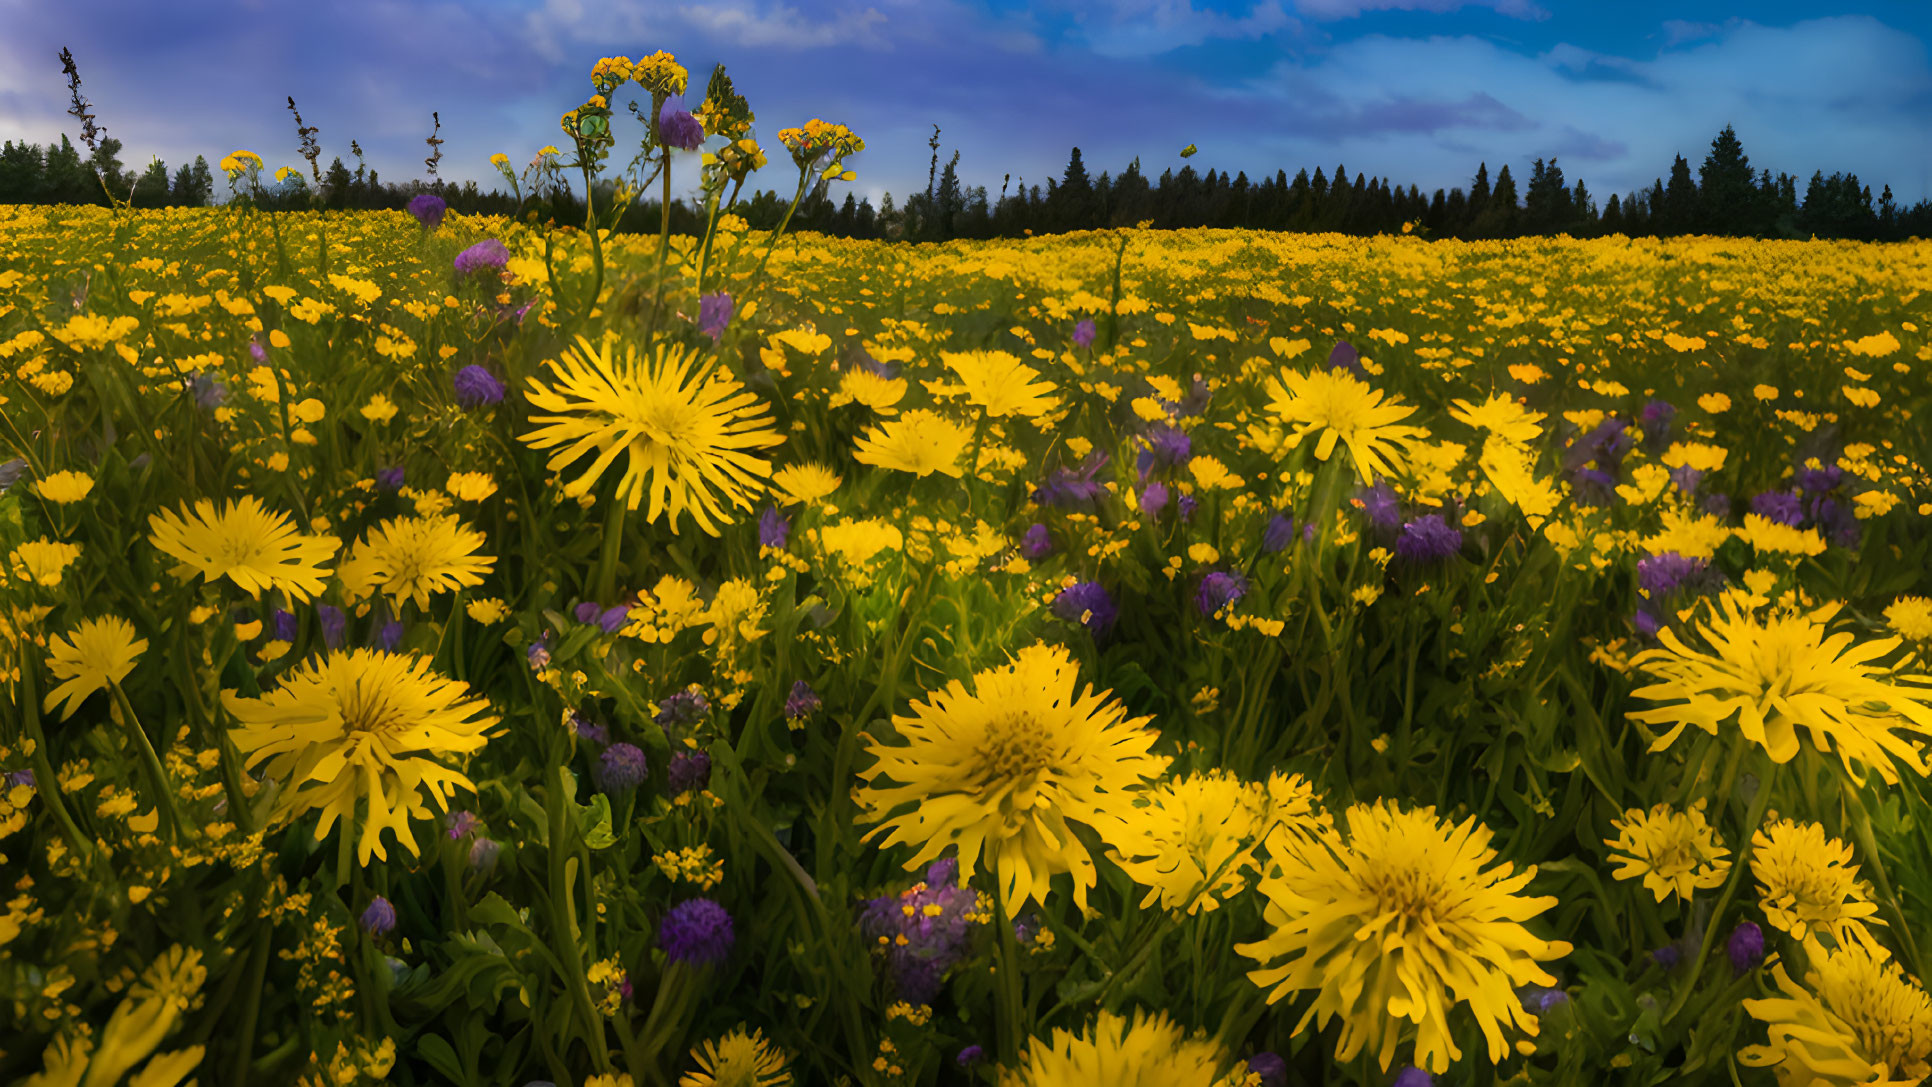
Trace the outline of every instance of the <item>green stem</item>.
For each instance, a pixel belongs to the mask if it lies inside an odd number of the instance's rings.
[[[1852,781],[1842,762],[1833,762],[1844,796],[1854,836],[1866,857],[1881,894],[1890,908],[1898,927],[1897,931],[1903,943],[1907,958],[1906,964],[1914,977],[1923,977],[1919,956],[1910,926],[1886,872],[1867,810],[1862,799],[1862,790]]]
[[[154,787],[160,795],[156,800],[157,808],[163,810],[176,835],[193,835],[192,826],[179,810],[178,801],[165,768],[119,683],[110,681],[109,687],[115,702],[119,706],[124,719],[123,723],[140,756]]]
[[[605,523],[595,587],[595,598],[602,606],[611,606],[616,588],[616,566],[623,539],[628,508],[628,503],[617,501],[613,512]]]
[[[1661,1021],[1666,1024],[1672,1022],[1695,990],[1704,964],[1721,929],[1723,916],[1743,881],[1753,849],[1753,835],[1761,823],[1780,769],[1778,764],[1772,763],[1769,771],[1754,794],[1741,838],[1739,849],[1726,883],[1708,922],[1698,953],[1685,977],[1685,982],[1672,1001]]]
[[[566,804],[568,800],[569,770],[560,765],[555,767],[547,784],[545,803],[548,821],[549,891],[553,913],[552,940],[555,953],[568,976],[564,979],[592,1047],[592,1055],[599,1075],[611,1072],[610,1056],[601,1016],[591,1002],[577,939],[577,926],[574,915],[574,899],[566,872]]]
[[[996,922],[999,928],[996,988],[998,998],[997,1035],[1001,1063],[1010,1066],[1017,1061],[1021,1042],[1027,1035],[1024,1022],[1018,946],[1011,919],[1008,915],[1003,894],[995,894]]]
[[[93,843],[81,833],[64,803],[56,774],[47,753],[47,743],[41,727],[35,686],[36,668],[23,654],[20,671],[20,708],[23,712],[26,736],[34,746],[30,761],[35,780],[35,789],[55,817],[70,848],[82,861],[92,861]]]

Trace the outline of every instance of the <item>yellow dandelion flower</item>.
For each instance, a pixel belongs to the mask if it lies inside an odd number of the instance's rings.
[[[814,530],[821,547],[829,554],[836,555],[847,565],[861,567],[867,565],[884,550],[900,551],[904,546],[904,536],[898,528],[881,519],[843,519]]]
[[[941,361],[958,375],[969,401],[982,407],[990,418],[1014,415],[1031,418],[1050,413],[1059,406],[1054,383],[1041,380],[1039,371],[1022,363],[1016,356],[1004,351],[972,351],[962,353],[942,352]]]
[[[1405,449],[1428,434],[1421,428],[1399,424],[1416,410],[1393,399],[1384,404],[1384,394],[1341,370],[1321,370],[1305,373],[1288,367],[1267,381],[1268,410],[1277,422],[1292,428],[1284,445],[1291,450],[1311,435],[1316,437],[1315,457],[1326,462],[1338,443],[1346,446],[1361,482],[1370,484],[1376,476],[1393,476],[1403,468]]]
[[[895,716],[896,744],[868,736],[868,751],[878,761],[863,772],[862,821],[878,824],[866,837],[886,835],[884,845],[913,845],[907,868],[919,868],[956,846],[962,886],[984,859],[994,876],[1008,918],[1029,898],[1044,905],[1053,873],[1071,873],[1076,904],[1082,907],[1098,876],[1093,859],[1068,821],[1084,824],[1115,842],[1144,778],[1158,777],[1170,760],[1150,752],[1159,735],[1105,692],[1077,691],[1078,667],[1063,647],[1038,645],[1022,650],[1009,664],[977,673],[969,686],[958,680],[911,706],[911,716]]]
[[[1820,554],[1826,549],[1826,541],[1816,531],[1787,525],[1767,518],[1755,513],[1746,513],[1741,527],[1735,534],[1760,552],[1813,556]]]
[[[1916,641],[1932,641],[1932,600],[1924,597],[1910,596],[1900,598],[1885,609],[1884,614],[1887,623],[1893,631],[1902,637]]]
[[[444,489],[453,497],[460,501],[480,502],[497,492],[497,484],[489,474],[478,472],[451,473]]]
[[[771,478],[771,489],[789,505],[798,504],[810,505],[835,492],[842,482],[842,478],[826,466],[814,462],[783,467],[774,472]]]
[[[1867,886],[1858,880],[1851,847],[1826,835],[1821,825],[1782,820],[1754,833],[1751,869],[1760,887],[1760,904],[1770,924],[1801,942],[1814,941],[1820,932],[1829,933],[1838,947],[1855,942],[1877,947],[1867,924],[1883,925]]]
[[[1612,875],[1623,881],[1640,876],[1659,904],[1672,894],[1689,903],[1696,889],[1713,889],[1722,885],[1730,869],[1729,851],[1706,820],[1702,800],[1687,811],[1676,810],[1669,803],[1659,803],[1647,811],[1633,807],[1611,825],[1619,836],[1604,841],[1614,849],[1610,858],[1617,866]]]
[[[136,660],[149,644],[143,639],[139,639],[132,624],[118,617],[85,620],[65,639],[57,635],[51,639],[47,665],[56,679],[63,680],[45,697],[44,708],[49,711],[64,700],[66,704],[60,715],[63,720],[69,718],[89,696],[98,691],[105,691],[131,673]]]
[[[472,620],[485,625],[492,625],[503,620],[510,612],[504,601],[496,598],[480,598],[469,601],[465,611]]]
[[[553,387],[531,377],[527,396],[535,411],[530,421],[545,425],[521,438],[535,449],[557,449],[546,466],[556,472],[595,452],[587,469],[563,488],[566,497],[586,496],[618,456],[628,455],[615,495],[635,511],[649,492],[648,522],[668,511],[673,534],[687,511],[702,531],[716,537],[719,524],[731,523],[727,505],[749,510],[771,472],[769,461],[748,452],[781,444],[763,404],[707,356],[691,355],[683,345],[660,345],[651,361],[640,360],[635,345],[626,344],[623,359],[612,359],[613,336],[607,335],[600,350],[578,336],[579,351],[549,364],[557,380]]]
[[[765,1039],[760,1031],[754,1029],[747,1034],[742,1026],[691,1050],[691,1056],[698,1067],[680,1077],[679,1087],[784,1087],[793,1081],[785,1066],[785,1055]]]
[[[936,471],[957,478],[963,473],[959,461],[972,439],[972,430],[927,410],[919,409],[908,412],[879,426],[871,427],[855,446],[854,459],[861,463],[926,476]]]
[[[359,650],[333,652],[300,665],[282,677],[280,686],[253,699],[223,692],[224,705],[241,726],[230,732],[249,770],[267,761],[269,776],[285,783],[275,814],[282,822],[312,810],[321,812],[314,839],[321,842],[340,818],[348,831],[362,808],[357,850],[360,863],[388,858],[381,835],[388,829],[413,856],[419,852],[409,821],[430,814],[420,792],[424,787],[443,811],[457,786],[475,791],[468,777],[439,763],[439,757],[472,755],[485,745],[487,731],[497,723],[486,702],[470,695],[468,685],[433,673],[427,660],[419,656]]]
[[[835,408],[850,403],[858,403],[882,415],[896,414],[898,410],[896,406],[903,398],[907,390],[907,382],[901,378],[888,378],[863,367],[846,371],[841,378],[838,392],[831,397],[828,405]]]
[[[388,520],[369,532],[343,564],[340,577],[351,596],[361,598],[379,590],[397,599],[412,598],[418,609],[427,610],[432,594],[480,585],[496,561],[494,557],[477,553],[488,543],[483,533],[463,526],[456,516],[410,517]]]
[[[1697,401],[1700,408],[1711,414],[1719,414],[1728,410],[1731,406],[1731,399],[1724,393],[1708,393],[1698,396]]]
[[[10,553],[10,563],[16,577],[26,579],[45,587],[53,587],[59,584],[66,568],[78,559],[81,552],[80,546],[41,538],[21,544]]]
[[[1561,493],[1548,477],[1537,476],[1534,465],[1535,455],[1526,448],[1495,435],[1486,440],[1478,465],[1499,494],[1522,512],[1532,529],[1538,528],[1562,503]]]
[[[1212,1087],[1243,1083],[1245,1066],[1238,1063],[1227,1078],[1219,1078],[1226,1056],[1215,1042],[1201,1035],[1190,1036],[1163,1013],[1137,1013],[1132,1020],[1104,1010],[1081,1035],[1056,1027],[1050,1040],[1032,1038],[1018,1068],[1000,1070],[999,1087],[1073,1087],[1077,1085],[1105,1085],[1109,1087]]]
[[[364,418],[374,423],[386,423],[397,414],[397,406],[384,395],[378,392],[358,411]]]
[[[1772,967],[1773,978],[1784,996],[1742,1001],[1746,1013],[1768,1025],[1768,1044],[1745,1047],[1738,1052],[1739,1062],[1751,1067],[1772,1067],[1780,1087],[1906,1087],[1932,1075],[1932,1001],[1918,984],[1904,975],[1901,965],[1866,947],[1851,944],[1816,957],[1802,987],[1792,981],[1782,962]]]
[[[1528,411],[1518,400],[1506,394],[1495,394],[1478,406],[1461,399],[1453,400],[1454,408],[1450,413],[1451,417],[1471,427],[1487,431],[1502,440],[1519,445],[1528,445],[1541,437],[1543,414]]]
[[[94,485],[92,477],[78,471],[63,471],[51,474],[35,482],[33,490],[46,501],[64,505],[80,501],[90,493]]]
[[[1160,783],[1144,792],[1145,804],[1126,815],[1127,834],[1109,857],[1137,883],[1149,889],[1139,908],[1145,909],[1158,900],[1163,908],[1191,913],[1219,908],[1220,901],[1241,893],[1262,870],[1255,853],[1277,826],[1312,827],[1322,818],[1315,809],[1312,788],[1302,777],[1277,775],[1267,783],[1248,783],[1221,769]]]
[[[1285,964],[1252,971],[1248,977],[1269,992],[1270,1005],[1297,990],[1318,990],[1314,1002],[1295,1029],[1298,1034],[1314,1018],[1321,1028],[1338,1015],[1343,1021],[1336,1057],[1346,1063],[1369,1044],[1382,1069],[1390,1068],[1406,1021],[1416,1032],[1414,1063],[1440,1075],[1460,1056],[1447,1015],[1457,1005],[1466,1004],[1485,1038],[1491,1063],[1500,1063],[1511,1051],[1502,1029],[1512,1023],[1534,1037],[1540,1024],[1515,995],[1520,986],[1557,984],[1537,963],[1569,954],[1571,944],[1539,939],[1521,924],[1556,905],[1556,898],[1518,896],[1536,874],[1534,866],[1512,876],[1510,864],[1484,870],[1496,857],[1489,831],[1472,817],[1455,826],[1438,818],[1433,808],[1404,811],[1385,801],[1355,805],[1346,813],[1347,834],[1278,835],[1269,852],[1279,872],[1260,882],[1272,935],[1235,950],[1264,964],[1289,956]]]
[[[150,542],[159,550],[178,561],[177,574],[186,577],[197,573],[210,582],[226,577],[243,590],[259,597],[265,590],[278,589],[303,602],[321,593],[329,570],[319,565],[333,557],[338,545],[332,537],[300,534],[284,514],[270,512],[252,495],[219,506],[211,499],[198,500],[191,511],[163,511],[150,517]]]
[[[1669,727],[1651,746],[1652,751],[1664,750],[1691,724],[1715,736],[1721,725],[1732,723],[1779,764],[1789,762],[1799,751],[1798,727],[1806,730],[1818,752],[1834,751],[1855,776],[1859,764],[1876,770],[1888,783],[1897,784],[1896,760],[1922,775],[1928,772],[1917,738],[1894,735],[1895,729],[1932,734],[1932,687],[1924,686],[1928,677],[1892,676],[1872,663],[1901,647],[1899,638],[1855,642],[1853,633],[1828,634],[1827,622],[1840,608],[1832,604],[1807,614],[1758,616],[1747,610],[1741,593],[1727,592],[1709,618],[1696,624],[1711,652],[1691,648],[1668,626],[1657,633],[1662,646],[1642,652],[1632,662],[1655,682],[1632,691],[1633,696],[1659,703],[1655,709],[1630,712],[1631,720]]]

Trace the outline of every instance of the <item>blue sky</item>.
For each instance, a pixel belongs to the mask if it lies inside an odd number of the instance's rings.
[[[432,109],[443,118],[442,176],[490,183],[489,155],[502,150],[520,165],[545,143],[562,143],[555,118],[588,95],[588,67],[598,56],[672,50],[701,80],[722,60],[760,118],[756,131],[776,153],[776,131],[816,116],[850,124],[869,144],[854,164],[861,196],[924,188],[932,123],[968,181],[997,192],[1006,172],[1031,185],[1059,175],[1076,144],[1095,175],[1139,158],[1150,176],[1180,165],[1179,149],[1195,143],[1194,166],[1261,173],[1340,165],[1431,189],[1466,183],[1479,160],[1525,173],[1533,156],[1551,157],[1601,198],[1650,183],[1681,152],[1696,165],[1719,127],[1734,123],[1754,166],[1800,174],[1845,169],[1909,202],[1932,196],[1932,2],[1886,0],[1839,4],[1505,0],[824,0],[479,0],[475,2],[223,0],[0,0],[0,137],[44,142],[74,132],[56,54],[72,47],[94,109],[132,167],[249,147],[274,166],[303,164],[284,98],[293,94],[330,160],[356,138],[386,180],[420,176]],[[790,163],[777,153],[756,184],[791,191]]]

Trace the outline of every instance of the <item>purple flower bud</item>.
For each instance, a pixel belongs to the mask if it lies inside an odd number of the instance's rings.
[[[1157,481],[1146,483],[1141,493],[1139,503],[1142,514],[1150,519],[1157,518],[1168,502],[1169,494],[1168,487]]]
[[[1144,436],[1147,445],[1136,458],[1136,471],[1143,480],[1153,469],[1182,466],[1191,458],[1191,438],[1186,431],[1173,426],[1160,425],[1150,428]]]
[[[363,928],[372,936],[380,936],[394,930],[397,920],[395,911],[390,901],[379,895],[374,897],[361,915],[360,922]]]
[[[473,834],[481,822],[474,813],[466,810],[458,810],[450,813],[447,819],[447,833],[450,840],[454,841]]]
[[[1263,554],[1276,554],[1294,543],[1298,529],[1292,516],[1275,514],[1264,529],[1262,544]]]
[[[297,636],[298,630],[298,623],[295,615],[287,610],[277,609],[271,614],[271,626],[274,638],[286,642],[293,642]]]
[[[790,526],[790,519],[783,516],[776,506],[768,506],[761,515],[758,524],[759,544],[761,548],[785,549],[788,545]]]
[[[1573,489],[1576,500],[1584,506],[1593,508],[1614,505],[1617,499],[1615,492],[1616,483],[1615,477],[1599,469],[1584,467],[1574,472]]]
[[[1099,471],[1111,460],[1105,452],[1093,452],[1076,468],[1060,467],[1053,470],[1031,496],[1031,501],[1036,504],[1066,509],[1089,508],[1105,493],[1105,487],[1095,479]]]
[[[343,609],[327,604],[317,604],[317,616],[325,647],[329,649],[339,648],[342,644],[347,624],[347,617]]]
[[[485,874],[493,870],[497,862],[501,849],[501,844],[489,838],[479,836],[472,841],[468,856],[468,863],[471,868]]]
[[[26,786],[30,788],[35,787],[36,782],[32,768],[8,772],[5,779],[10,787]]]
[[[1240,574],[1215,570],[1204,577],[1197,591],[1196,600],[1197,607],[1203,616],[1213,617],[1244,595],[1248,588],[1247,580]]]
[[[457,255],[453,263],[456,275],[460,280],[486,270],[494,271],[504,268],[511,254],[500,240],[492,238],[476,243]]]
[[[1742,975],[1763,960],[1765,952],[1765,943],[1762,931],[1755,923],[1747,920],[1739,923],[1728,939],[1726,948],[1736,975]]]
[[[1066,621],[1083,625],[1097,638],[1103,638],[1110,632],[1118,617],[1118,608],[1104,588],[1096,581],[1080,581],[1062,590],[1053,600],[1051,608],[1054,615]]]
[[[682,108],[681,99],[667,99],[661,108],[658,119],[658,131],[661,142],[666,146],[688,151],[697,149],[703,142],[705,134],[702,124],[689,112]]]
[[[1036,561],[1047,557],[1054,549],[1050,534],[1045,524],[1035,523],[1028,528],[1022,539],[1020,546],[1021,554],[1030,561]]]
[[[1649,607],[1640,607],[1633,617],[1633,625],[1646,639],[1654,639],[1663,626],[1663,622]]]
[[[607,728],[578,712],[573,712],[571,716],[571,726],[574,733],[578,738],[600,747],[607,745],[609,741]]]
[[[1682,953],[1677,945],[1671,944],[1654,949],[1650,953],[1651,957],[1655,963],[1667,971],[1676,967],[1680,962]]]
[[[577,622],[587,624],[596,622],[602,611],[601,605],[593,601],[584,601],[575,606],[573,610],[573,616]]]
[[[1260,1077],[1263,1087],[1285,1087],[1287,1067],[1284,1058],[1271,1051],[1261,1051],[1248,1058],[1247,1067],[1249,1072]]]
[[[257,364],[266,364],[268,356],[266,349],[259,339],[251,338],[248,343],[249,353]]]
[[[1356,495],[1371,523],[1377,527],[1390,528],[1402,524],[1399,501],[1393,490],[1385,480],[1378,479],[1373,486],[1358,490]]]
[[[1095,322],[1090,319],[1083,319],[1076,324],[1072,336],[1072,340],[1076,347],[1087,348],[1095,341],[1097,331]]]
[[[1368,376],[1365,369],[1361,364],[1359,354],[1353,346],[1345,341],[1338,341],[1327,358],[1328,369],[1342,369],[1365,381]]]
[[[1713,492],[1705,496],[1700,503],[1700,509],[1703,513],[1722,517],[1728,516],[1731,510],[1731,500],[1729,496],[1721,493]]]
[[[705,898],[695,898],[678,904],[665,915],[659,927],[659,944],[672,962],[702,965],[722,962],[728,955],[734,941],[733,923],[728,913],[720,904]]]
[[[377,636],[377,646],[385,652],[394,652],[401,641],[404,633],[404,625],[399,621],[392,620],[382,626]]]
[[[1433,1087],[1435,1081],[1432,1075],[1427,1071],[1411,1065],[1401,1070],[1391,1082],[1391,1087]]]
[[[620,742],[611,745],[603,752],[595,766],[595,779],[600,791],[610,794],[624,794],[635,788],[648,778],[648,766],[644,753],[636,745]]]
[[[785,717],[791,721],[801,721],[820,709],[822,705],[820,697],[803,679],[795,681],[790,690],[784,708]]]
[[[1646,448],[1653,448],[1663,445],[1669,437],[1672,423],[1677,413],[1676,408],[1668,402],[1657,400],[1648,401],[1637,417],[1639,425],[1643,432]]]
[[[1198,504],[1197,500],[1192,494],[1181,494],[1176,503],[1177,515],[1183,523],[1189,521]]]
[[[727,327],[735,309],[735,304],[731,295],[725,292],[715,292],[701,296],[698,323],[699,331],[712,337],[715,342],[719,340]]]
[[[707,753],[700,751],[680,751],[672,756],[667,772],[670,789],[673,794],[681,794],[703,788],[707,785],[711,769],[711,759]]]
[[[374,478],[379,489],[387,491],[398,491],[405,483],[405,468],[399,465],[394,467],[380,470]]]
[[[1704,476],[1704,471],[1685,465],[1671,470],[1670,477],[1674,485],[1686,495],[1694,495]]]
[[[539,670],[547,666],[551,659],[548,644],[550,634],[547,630],[541,637],[526,650],[526,656],[530,667],[534,670]]]
[[[1829,464],[1819,469],[1801,468],[1796,472],[1796,481],[1799,488],[1807,494],[1814,495],[1830,491],[1836,488],[1842,480],[1843,470],[1835,464]]]
[[[1406,562],[1421,565],[1440,563],[1458,554],[1463,542],[1460,530],[1448,524],[1441,515],[1431,514],[1419,518],[1405,525],[1394,549],[1397,558]]]
[[[596,621],[605,634],[614,634],[621,630],[629,621],[629,607],[618,605],[605,610],[597,617]]]
[[[1804,519],[1804,509],[1801,496],[1797,492],[1769,491],[1754,496],[1751,501],[1752,512],[1771,521],[1784,525],[1794,527],[1801,525]]]
[[[956,1064],[963,1068],[974,1065],[983,1059],[983,1048],[977,1044],[971,1044],[962,1048],[957,1055]]]
[[[936,861],[929,866],[925,874],[925,881],[930,888],[952,887],[956,882],[958,866],[957,858],[947,857]]]
[[[472,364],[464,367],[455,374],[452,381],[458,403],[465,408],[475,408],[498,403],[503,399],[504,387],[490,371],[479,365]]]
[[[425,230],[433,230],[439,226],[447,210],[447,204],[441,197],[428,193],[423,193],[413,197],[407,206],[407,211],[421,223]]]

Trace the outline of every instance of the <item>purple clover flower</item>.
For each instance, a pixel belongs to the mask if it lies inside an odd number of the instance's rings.
[[[959,1067],[964,1068],[974,1065],[983,1059],[983,1048],[977,1044],[971,1044],[962,1048],[956,1056],[956,1063]]]
[[[1582,466],[1574,471],[1573,486],[1574,497],[1581,505],[1592,508],[1614,505],[1617,499],[1615,492],[1616,482],[1613,476],[1601,470]]]
[[[1796,482],[1801,491],[1812,496],[1835,490],[1843,479],[1843,470],[1835,464],[1828,464],[1820,468],[1814,469],[1801,467],[1796,473]]]
[[[1638,583],[1651,598],[1661,598],[1681,586],[1705,580],[1712,569],[1706,560],[1688,557],[1676,552],[1666,552],[1641,558],[1637,564]]]
[[[1670,479],[1677,488],[1686,495],[1694,495],[1704,476],[1704,472],[1688,465],[1684,465],[1670,471]]]
[[[391,931],[396,927],[397,919],[393,905],[385,898],[379,895],[372,898],[369,904],[361,915],[360,922],[365,931],[374,936],[381,936]]]
[[[1285,1087],[1287,1067],[1284,1058],[1271,1051],[1261,1051],[1250,1057],[1246,1063],[1249,1072],[1261,1078],[1262,1087]]]
[[[758,527],[759,547],[784,550],[788,544],[791,523],[789,518],[784,517],[775,506],[767,506],[759,518]]]
[[[1140,495],[1139,504],[1142,514],[1149,519],[1157,519],[1167,504],[1169,497],[1169,491],[1165,484],[1152,480],[1145,485]]]
[[[299,631],[297,617],[291,612],[281,609],[276,609],[271,615],[271,629],[274,639],[292,643],[296,638]]]
[[[720,291],[701,296],[698,321],[699,331],[717,342],[727,328],[735,308],[734,300],[730,294]]]
[[[401,464],[393,467],[380,470],[375,477],[375,481],[379,489],[387,491],[396,491],[401,489],[405,482],[405,468]]]
[[[376,638],[377,647],[384,652],[393,653],[400,644],[404,633],[404,624],[398,620],[390,620],[381,627]]]
[[[972,922],[968,918],[978,899],[972,888],[955,886],[956,865],[943,860],[929,867],[924,881],[896,895],[886,895],[869,901],[860,919],[862,931],[882,948],[888,974],[898,998],[914,1004],[930,1004],[940,991],[947,970],[965,957],[969,947]]]
[[[729,914],[719,903],[706,898],[694,898],[681,903],[667,912],[659,926],[659,944],[672,962],[700,966],[722,962],[728,955],[734,941],[733,923]]]
[[[1391,1082],[1391,1087],[1433,1087],[1435,1082],[1433,1076],[1425,1070],[1411,1065],[1403,1068]]]
[[[1213,617],[1246,594],[1248,587],[1246,578],[1242,574],[1222,571],[1212,571],[1203,578],[1196,595],[1196,605],[1202,616]]]
[[[1298,534],[1296,523],[1291,515],[1275,514],[1264,528],[1261,551],[1265,554],[1276,554],[1293,544]]]
[[[508,249],[500,240],[492,238],[476,243],[458,254],[453,263],[454,270],[458,278],[463,279],[486,270],[496,271],[505,267],[510,257]]]
[[[704,788],[708,783],[711,770],[711,759],[707,753],[700,751],[680,751],[672,756],[667,771],[669,787],[674,795]]]
[[[1076,468],[1058,467],[1051,472],[1043,483],[1034,490],[1030,500],[1036,504],[1065,509],[1090,508],[1105,492],[1105,486],[1096,480],[1097,473],[1111,460],[1105,452],[1093,452]]]
[[[318,604],[316,609],[318,621],[325,647],[329,649],[335,649],[341,646],[347,626],[347,616],[343,609],[327,604]]]
[[[1402,523],[1399,500],[1386,480],[1378,479],[1371,487],[1358,489],[1355,496],[1362,506],[1372,525],[1382,528],[1394,528]]]
[[[703,694],[695,689],[688,688],[659,701],[654,719],[657,724],[665,728],[686,726],[702,720],[709,712],[709,704]]]
[[[1136,472],[1144,480],[1150,471],[1160,468],[1179,467],[1191,459],[1191,439],[1187,432],[1176,427],[1165,425],[1157,425],[1150,428],[1144,436],[1147,445],[1136,457]]]
[[[609,741],[607,727],[578,712],[572,712],[571,717],[571,729],[578,738],[601,747],[607,745]]]
[[[1735,974],[1741,976],[1762,961],[1765,955],[1765,943],[1762,930],[1753,922],[1747,920],[1739,923],[1727,940],[1727,952],[1733,966]]]
[[[784,715],[790,721],[801,721],[818,711],[822,704],[821,697],[801,678],[795,681],[790,690],[784,708]]]
[[[658,132],[660,140],[665,146],[688,151],[695,150],[701,145],[706,136],[702,124],[690,112],[682,108],[682,99],[667,99],[660,110],[658,118]]]
[[[1103,638],[1110,632],[1118,618],[1118,607],[1105,589],[1097,581],[1079,581],[1063,589],[1054,599],[1051,605],[1052,613],[1063,620],[1085,626],[1096,639]]]
[[[1075,324],[1072,336],[1072,341],[1077,348],[1089,348],[1095,339],[1097,331],[1095,322],[1091,319],[1084,319]]]
[[[594,601],[582,601],[573,610],[573,616],[577,622],[584,624],[595,623],[602,610],[602,606]]]
[[[1351,344],[1345,341],[1338,341],[1328,357],[1326,364],[1329,369],[1344,369],[1360,380],[1367,381],[1368,375],[1365,368],[1361,365],[1359,353]]]
[[[471,364],[460,369],[453,377],[452,382],[458,403],[465,408],[475,408],[499,403],[504,397],[504,387],[490,371],[479,365]]]
[[[1440,514],[1426,515],[1406,524],[1395,544],[1394,553],[1398,559],[1416,565],[1428,565],[1446,561],[1460,552],[1463,540],[1460,530],[1448,524]]]
[[[1022,539],[1020,546],[1021,553],[1028,561],[1037,561],[1050,555],[1054,549],[1051,536],[1046,526],[1036,522],[1029,527]]]
[[[407,207],[409,214],[416,218],[426,231],[436,229],[441,223],[447,210],[447,204],[441,197],[428,193],[421,193],[411,199]]]
[[[474,834],[482,822],[472,811],[460,810],[450,813],[447,820],[447,836],[453,842]]]
[[[596,783],[601,791],[608,794],[626,794],[648,779],[648,765],[643,750],[629,743],[619,742],[607,747],[594,765]]]
[[[1767,491],[1754,496],[1751,501],[1752,512],[1773,522],[1792,527],[1799,527],[1806,517],[1801,495],[1794,491]]]
[[[615,634],[623,628],[629,621],[629,608],[623,605],[618,605],[604,610],[597,618],[597,624],[605,634]]]

